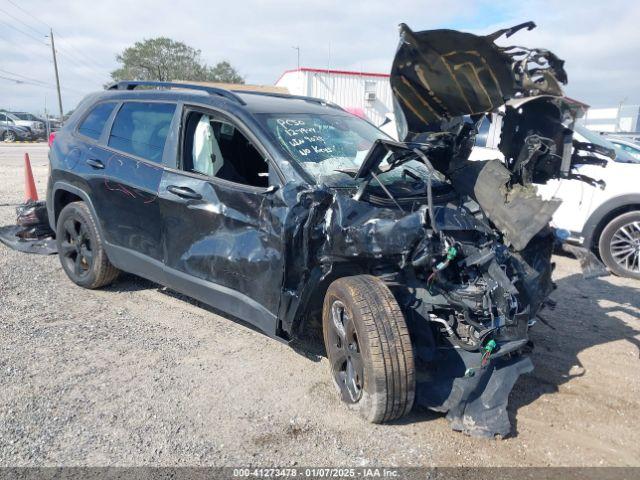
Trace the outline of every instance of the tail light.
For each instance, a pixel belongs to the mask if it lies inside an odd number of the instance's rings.
[[[48,146],[51,147],[55,139],[56,133],[57,132],[51,132],[49,136],[48,142]]]

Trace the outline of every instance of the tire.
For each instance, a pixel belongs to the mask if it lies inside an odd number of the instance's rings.
[[[9,130],[7,130],[4,135],[3,137],[3,141],[8,143],[12,143],[16,141],[16,135],[13,131]]]
[[[633,211],[621,215],[615,218],[605,227],[600,236],[598,245],[601,258],[610,271],[619,276],[640,279],[640,211]]]
[[[95,289],[109,284],[115,280],[120,272],[109,261],[94,219],[85,203],[80,201],[70,203],[64,207],[60,214],[57,222],[56,237],[59,259],[66,274],[77,285],[90,289]]]
[[[370,275],[359,275],[336,280],[329,287],[325,296],[323,308],[323,336],[333,380],[342,400],[347,406],[372,423],[383,423],[399,418],[411,410],[415,395],[415,373],[413,349],[403,314],[392,293],[382,281]]]

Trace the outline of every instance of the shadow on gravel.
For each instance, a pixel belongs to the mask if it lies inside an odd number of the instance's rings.
[[[115,282],[107,286],[103,287],[103,290],[117,292],[133,292],[146,290],[161,289],[160,285],[154,283],[143,278],[127,273],[122,272],[120,274]]]
[[[532,356],[535,369],[531,374],[522,375],[510,395],[508,411],[513,427],[511,436],[517,436],[517,411],[544,395],[559,392],[559,386],[585,374],[585,369],[578,357],[581,352],[594,346],[625,339],[637,347],[640,362],[640,331],[617,317],[615,313],[623,313],[638,318],[640,314],[640,281],[637,288],[615,285],[601,278],[584,279],[582,274],[575,274],[557,281],[558,288],[551,296],[557,303],[555,310],[544,310],[541,314],[546,323],[538,322],[530,335],[535,344]],[[146,290],[156,290],[164,295],[181,300],[259,332],[253,326],[184,295],[133,275],[123,274],[115,283],[104,289],[121,292],[132,292]],[[319,324],[306,336],[290,343],[291,348],[300,355],[313,362],[318,362],[326,355]],[[429,421],[445,415],[416,406],[411,414],[391,423],[400,425]],[[601,301],[610,304],[601,305]]]
[[[293,350],[300,355],[314,362],[320,362],[321,358],[326,356],[326,350],[324,344],[321,330],[319,329],[313,329],[308,335],[301,339],[297,339],[291,342],[290,345]]]
[[[147,290],[154,290],[163,295],[185,302],[216,315],[222,317],[227,320],[232,321],[261,334],[263,333],[252,325],[217,309],[161,285],[132,274],[125,273],[121,273],[117,280],[112,284],[103,288],[104,291],[123,292],[133,292]]]
[[[512,435],[517,435],[517,410],[535,401],[543,395],[558,392],[560,386],[577,377],[583,376],[587,372],[578,357],[581,352],[594,346],[625,339],[638,349],[638,358],[640,362],[640,330],[632,327],[616,316],[617,312],[640,318],[640,281],[637,288],[615,285],[602,278],[584,279],[582,274],[575,274],[557,281],[558,288],[550,297],[557,302],[556,310],[543,310],[541,315],[549,325],[538,322],[531,332],[531,337],[535,344],[532,356],[535,369],[532,373],[522,376],[511,393],[508,410],[514,427]]]

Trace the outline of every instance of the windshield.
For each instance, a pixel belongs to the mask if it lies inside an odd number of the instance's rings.
[[[286,114],[257,114],[258,119],[274,138],[285,153],[298,163],[320,183],[331,185],[346,183],[353,183],[352,176],[345,172],[356,173],[376,139],[391,139],[386,134],[367,122],[355,116],[307,113],[301,114]]]
[[[636,163],[639,161],[625,151],[622,151],[611,142],[599,134],[581,125],[576,125],[574,128],[574,138],[580,141],[584,141],[602,146],[615,151],[616,157],[614,161],[626,163]]]

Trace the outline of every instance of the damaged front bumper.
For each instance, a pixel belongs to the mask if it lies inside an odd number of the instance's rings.
[[[519,375],[532,370],[528,332],[553,289],[551,255],[558,238],[549,223],[560,202],[539,197],[535,185],[558,177],[595,183],[599,181],[572,174],[572,167],[586,163],[605,165],[601,157],[610,154],[573,140],[571,127],[581,112],[581,105],[563,96],[560,85],[568,82],[562,61],[548,50],[497,46],[494,39],[536,26],[530,22],[483,37],[449,30],[414,32],[402,24],[401,39],[390,76],[400,143],[378,139],[354,176],[359,186],[352,196],[325,188],[298,194],[309,215],[297,218],[292,245],[300,245],[304,254],[288,263],[284,318],[295,318],[315,292],[339,276],[366,273],[380,277],[392,290],[405,315],[414,346],[418,374],[416,403],[447,414],[454,429],[481,436],[507,435],[511,430],[506,408],[508,396]],[[379,176],[410,161],[419,159],[434,175],[426,181],[425,192],[420,198],[397,195],[379,180]],[[500,110],[504,115],[500,146],[505,161],[472,162],[468,160],[483,115]],[[445,193],[434,191],[435,176],[442,177]]]
[[[530,357],[523,355],[496,355],[487,366],[477,371],[474,376],[464,375],[468,370],[477,367],[479,355],[459,349],[440,350],[436,359],[430,363],[430,368],[424,368],[418,371],[416,390],[416,404],[433,410],[446,413],[453,429],[473,436],[492,437],[499,435],[503,437],[511,434],[511,425],[507,411],[508,397],[519,376],[533,371],[534,367]]]

